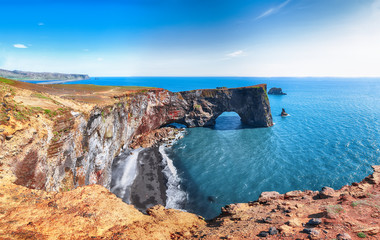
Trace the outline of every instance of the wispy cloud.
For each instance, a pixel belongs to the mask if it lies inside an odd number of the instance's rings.
[[[240,56],[244,54],[244,51],[242,50],[239,50],[226,54],[226,56],[232,58],[232,57],[236,57]]]
[[[98,60],[96,61],[100,61],[99,62],[104,60],[104,59],[100,57],[96,59]]]
[[[16,48],[23,48],[21,49],[29,48],[23,44],[14,44],[13,46]]]
[[[46,25],[42,22],[39,22],[38,25],[39,26],[43,26]]]
[[[255,20],[259,20],[259,19],[267,17],[274,14],[278,12],[288,4],[292,1],[290,0],[286,0],[286,1],[279,5],[275,7],[271,8],[264,12],[260,15],[258,17],[257,16]]]

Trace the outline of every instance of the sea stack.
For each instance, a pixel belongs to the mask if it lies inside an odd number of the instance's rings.
[[[286,113],[286,112],[284,108],[282,108],[281,116],[284,117],[288,116],[290,114]]]
[[[274,87],[270,89],[268,93],[268,94],[273,95],[288,95],[282,91],[282,88],[278,88]]]

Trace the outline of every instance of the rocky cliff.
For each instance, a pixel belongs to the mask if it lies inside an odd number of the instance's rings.
[[[72,80],[82,80],[89,79],[89,75],[79,74],[67,74],[60,73],[38,72],[32,72],[22,71],[16,70],[12,71],[1,69],[0,70],[0,77],[19,80]]]
[[[90,86],[48,86],[23,83],[0,78],[0,186],[0,237],[7,239],[215,239],[236,239],[265,237],[269,239],[332,239],[358,239],[363,236],[369,239],[378,239],[380,219],[379,211],[380,169],[374,165],[374,173],[361,182],[335,190],[326,187],[320,191],[294,191],[284,194],[273,192],[263,193],[259,199],[250,203],[232,204],[223,208],[220,216],[207,222],[196,215],[157,206],[149,209],[146,216],[123,202],[105,188],[94,183],[109,187],[112,160],[131,143],[145,145],[144,135],[155,134],[152,130],[171,122],[186,123],[189,127],[211,125],[218,114],[224,111],[236,111],[246,123],[264,127],[272,124],[265,86],[233,89],[201,90],[178,93],[173,93],[160,89],[125,88]]]
[[[17,178],[16,183],[32,188],[50,191],[59,191],[72,189],[81,186],[92,184],[99,184],[109,188],[111,180],[111,170],[112,162],[123,148],[128,148],[133,139],[173,122],[186,124],[188,127],[207,126],[214,124],[217,117],[225,111],[236,111],[241,117],[242,121],[255,127],[267,127],[273,125],[268,98],[266,92],[266,85],[229,89],[210,89],[176,93],[161,89],[144,89],[132,90],[113,88],[92,88],[86,93],[85,85],[78,96],[77,86],[73,89],[68,85],[64,85],[65,89],[48,86],[22,83],[9,80],[2,83],[3,90],[1,95],[3,119],[1,127],[3,131],[2,148],[0,158],[9,160],[8,163]],[[99,98],[97,103],[92,97],[100,92],[104,98]],[[44,92],[35,93],[36,89]]]

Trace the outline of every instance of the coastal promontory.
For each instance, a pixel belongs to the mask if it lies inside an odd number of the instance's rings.
[[[39,72],[35,72],[23,71],[15,70],[11,71],[2,69],[0,69],[0,77],[17,80],[32,80],[36,81],[55,80],[84,80],[89,79],[89,76],[84,74],[69,74],[61,73]]]
[[[39,85],[0,78],[0,186],[0,238],[9,239],[239,239],[256,239],[265,235],[267,239],[332,239],[338,236],[349,236],[354,240],[359,233],[375,240],[379,235],[379,214],[380,170],[378,166],[373,167],[373,173],[361,182],[335,190],[326,187],[320,191],[294,191],[283,194],[276,192],[264,192],[260,198],[248,203],[232,203],[221,209],[221,215],[208,221],[194,214],[172,209],[167,209],[159,205],[149,208],[144,215],[133,206],[125,203],[109,191],[114,159],[131,146],[136,148],[150,141],[143,136],[161,136],[156,131],[170,123],[182,123],[189,127],[210,126],[223,111],[236,111],[244,122],[254,127],[268,127],[273,125],[269,102],[265,85],[228,89],[205,89],[174,93],[163,89],[136,87],[118,87],[87,85]]]

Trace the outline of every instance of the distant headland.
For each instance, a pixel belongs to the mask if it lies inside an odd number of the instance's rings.
[[[33,80],[37,81],[54,80],[85,80],[91,78],[87,75],[83,74],[67,74],[61,73],[39,72],[32,72],[15,70],[13,71],[8,70],[0,69],[0,77],[16,80]]]

